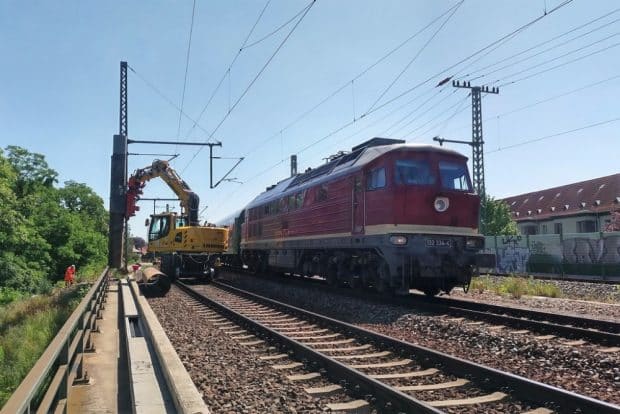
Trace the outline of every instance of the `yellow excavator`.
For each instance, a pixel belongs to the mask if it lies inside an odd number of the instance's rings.
[[[198,220],[199,202],[198,196],[165,160],[154,160],[150,166],[136,170],[128,180],[128,184],[126,214],[127,218],[132,217],[139,208],[136,204],[146,183],[155,178],[161,178],[179,198],[181,207],[181,213],[169,212],[151,215],[148,236],[148,252],[161,259],[161,271],[172,278],[188,276],[197,276],[207,278],[213,277],[220,254],[228,249],[228,228],[209,225],[201,226]]]

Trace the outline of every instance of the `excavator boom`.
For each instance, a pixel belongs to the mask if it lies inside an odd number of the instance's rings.
[[[195,226],[199,225],[198,217],[199,205],[199,197],[165,160],[154,160],[150,166],[136,170],[128,181],[126,217],[132,217],[139,208],[136,203],[139,198],[146,183],[154,178],[161,178],[179,198],[182,210],[181,215],[187,217],[190,226]]]

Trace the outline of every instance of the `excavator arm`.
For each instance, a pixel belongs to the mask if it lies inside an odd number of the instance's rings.
[[[139,208],[136,203],[142,193],[146,182],[154,178],[161,178],[172,190],[176,194],[180,201],[182,211],[181,215],[187,217],[190,226],[195,226],[199,225],[198,217],[199,203],[199,197],[165,160],[154,160],[150,166],[136,170],[128,180],[128,188],[126,196],[126,218],[132,217]]]

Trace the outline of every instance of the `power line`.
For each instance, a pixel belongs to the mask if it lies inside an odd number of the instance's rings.
[[[374,102],[366,112],[368,112],[374,108],[375,106],[385,95],[401,77],[408,69],[411,65],[420,55],[428,46],[431,42],[443,28],[448,22],[462,4],[463,4],[464,0],[462,0],[454,6],[452,11],[427,41],[418,51],[413,57],[401,71],[394,79],[384,90]]]
[[[484,70],[505,62],[544,45],[550,43],[567,35],[585,27],[619,11],[620,11],[620,8],[606,14],[574,28],[528,48],[500,60],[477,69],[463,76],[469,78],[472,74],[480,72]],[[619,19],[605,24],[580,35],[537,54],[530,57],[533,57],[550,50],[587,35],[606,27],[618,21]],[[474,77],[470,81],[476,80],[482,76]],[[522,62],[520,61],[516,63]]]
[[[287,26],[303,13],[305,11],[305,7],[304,9],[300,10],[297,14],[293,16],[281,25],[261,38],[255,41],[250,44],[244,46],[240,49],[242,50],[250,48],[258,44],[271,37],[280,31]]]
[[[574,0],[565,0],[549,11],[519,27],[506,35],[471,54],[452,65],[410,88],[360,116],[358,120],[374,113],[378,111],[417,89],[421,86],[435,79],[483,52],[515,36],[534,24],[564,7]],[[287,126],[263,141],[263,143],[279,135],[281,132],[295,124],[340,92],[348,87],[351,81],[351,79],[337,89],[312,108],[304,113],[299,117]],[[311,147],[320,143],[339,132],[356,123],[357,119],[344,124],[301,149],[298,153],[305,151]],[[420,32],[418,32],[385,55],[366,69],[355,78],[353,80],[357,79],[373,68],[403,46]],[[268,172],[285,162],[285,160],[281,160],[259,173],[254,175],[249,179],[244,181],[245,184]],[[405,104],[398,108],[399,109],[407,105]],[[239,190],[238,187],[233,193]],[[449,13],[450,9],[445,13]]]
[[[186,89],[188,73],[190,54],[192,38],[194,22],[196,4],[196,0],[194,0],[193,4],[190,28],[189,35],[186,58],[185,67],[184,81],[183,85],[181,103],[178,122],[177,135],[177,140],[181,139],[180,138],[180,133],[182,117],[182,113],[184,105],[184,101]],[[177,149],[175,145],[175,154]]]
[[[195,120],[186,113],[175,103],[151,82],[142,75],[135,70],[131,65],[127,65],[128,69],[138,77],[142,81],[154,92],[177,111],[183,115],[187,119],[192,122],[194,122],[199,129],[208,134],[208,131],[204,128]]]
[[[387,128],[381,132],[382,136],[386,134],[393,128],[400,124],[408,118],[434,98],[449,89],[447,87],[443,87],[439,92],[431,96],[419,105],[392,124]],[[433,91],[433,89],[429,89],[427,93]],[[419,97],[426,95],[424,94],[420,94]]]
[[[456,93],[456,90],[453,90],[451,94],[447,95],[442,99],[437,102],[410,120],[406,123],[402,125],[398,128],[391,132],[394,134],[410,125],[421,117],[425,114],[429,112],[451,97]],[[420,108],[421,106],[417,108],[416,109],[416,110]],[[427,101],[425,103],[429,101],[427,99]]]
[[[538,105],[558,99],[586,89],[606,83],[620,78],[620,74],[614,76],[585,85],[579,87],[541,100],[536,101],[532,103],[501,113],[484,118],[483,121],[488,121],[492,119],[497,119],[534,107]],[[453,131],[461,129],[466,127],[469,125],[462,125],[456,128],[452,128],[448,131]],[[425,133],[429,132],[427,130]]]
[[[354,82],[361,78],[367,73],[376,67],[419,35],[424,32],[427,28],[431,26],[453,10],[457,6],[452,6],[435,18],[422,28],[418,30],[378,59],[355,76],[333,91],[315,105],[298,116],[278,131],[263,140],[256,146],[247,152],[246,156],[262,146],[267,142],[278,136],[283,132],[292,127],[312,113],[331,99],[350,86]]]
[[[545,14],[534,19],[509,33],[499,39],[492,42],[486,46],[471,54],[445,69],[429,77],[423,81],[406,90],[398,95],[360,116],[364,117],[378,110],[394,101],[399,99],[417,89],[421,86],[429,82],[438,78],[442,75],[483,52],[523,31],[537,22],[555,12],[573,1],[574,0],[566,0],[557,6],[549,11]]]
[[[248,92],[283,46],[293,33],[317,0],[312,0],[303,13],[289,32],[253,79],[246,88],[209,135],[207,139],[207,143],[209,141]],[[201,151],[203,147],[201,147],[193,156],[183,170],[183,172]]]
[[[230,75],[230,71],[241,53],[243,51],[246,44],[256,27],[261,19],[271,0],[268,0],[265,4],[247,35],[244,41],[234,57],[215,88],[212,92],[207,102],[201,111],[197,119],[196,123],[190,128],[186,134],[186,136],[189,136],[196,126],[197,122],[199,122],[215,96],[219,90],[226,77]]]
[[[517,147],[526,145],[559,136],[564,135],[571,133],[588,129],[607,124],[615,122],[620,121],[620,117],[615,118],[580,127],[569,130],[540,137],[524,141],[514,144],[493,150],[485,152],[487,154],[493,153]]]
[[[620,42],[616,42],[618,43],[613,44],[580,57],[571,60],[554,66],[534,73],[515,80],[503,83],[498,87],[502,87],[514,84],[521,81],[526,80],[539,75],[556,69],[576,62],[587,58],[618,46],[620,45]],[[493,83],[500,82],[498,80]],[[522,71],[517,73],[522,73]],[[510,75],[512,76],[516,74]]]
[[[620,18],[605,24],[561,43],[518,61],[473,78],[470,80],[475,80],[481,78],[498,71],[515,65],[516,64],[540,55],[570,42],[599,30],[612,24],[620,20]],[[575,31],[614,13],[620,9],[616,9],[585,24],[579,26],[549,40],[540,43],[523,51],[501,60],[500,61],[486,66],[485,68],[491,67],[517,56],[521,55],[525,52]],[[508,78],[559,59],[582,50],[616,36],[620,33],[616,33],[599,40],[538,64],[532,66],[505,77]],[[514,81],[515,82],[527,79],[574,62],[585,58],[608,49],[606,48],[583,57],[565,63],[530,75]],[[430,128],[424,131],[422,135],[432,130],[439,124],[435,124]],[[463,108],[462,110],[458,110],[451,119],[457,114],[467,108]],[[494,81],[498,83],[501,79]],[[476,73],[478,70],[469,73]],[[414,129],[408,135],[414,132]],[[608,48],[617,46],[613,45]],[[506,84],[500,85],[505,87]]]

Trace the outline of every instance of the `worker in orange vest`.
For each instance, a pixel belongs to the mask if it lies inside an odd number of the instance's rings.
[[[66,269],[65,274],[64,281],[65,279],[65,286],[67,287],[73,284],[74,283],[75,269],[75,265],[71,265]]]

